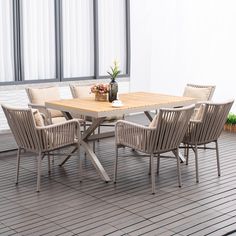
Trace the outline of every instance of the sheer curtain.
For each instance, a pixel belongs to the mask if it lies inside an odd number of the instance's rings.
[[[13,12],[12,1],[10,0],[0,0],[0,82],[13,81],[14,79],[14,61],[13,42]]]
[[[122,75],[126,73],[126,65],[127,61],[126,54],[126,14],[125,0],[98,0],[98,16],[99,26],[98,30],[99,34],[99,75],[107,75],[107,71],[112,64],[114,60],[118,60],[119,64]]]
[[[22,0],[23,30],[23,42],[24,76],[24,80],[52,79],[56,79],[55,53],[55,11],[54,0]]]
[[[93,20],[93,0],[62,0],[63,22],[63,62],[64,76],[65,78],[76,77],[94,76],[94,43]]]

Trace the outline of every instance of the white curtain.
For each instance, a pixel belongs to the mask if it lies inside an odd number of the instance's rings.
[[[63,18],[63,49],[64,77],[67,78],[73,77],[77,77],[94,76],[94,43],[93,20],[93,0],[62,0]]]
[[[27,80],[50,79],[56,79],[55,53],[55,17],[54,0],[22,0],[23,18],[23,46],[24,68],[24,79]]]
[[[99,28],[98,30],[99,34],[99,75],[107,75],[107,71],[116,59],[119,63],[119,66],[122,74],[126,74],[126,65],[127,61],[126,54],[126,27],[125,0],[98,0],[98,4]]]
[[[14,63],[13,44],[13,14],[12,1],[10,0],[0,0],[0,82],[13,81],[14,79]]]

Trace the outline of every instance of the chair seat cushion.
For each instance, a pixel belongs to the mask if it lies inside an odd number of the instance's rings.
[[[123,117],[121,116],[113,116],[109,117],[105,117],[107,118],[103,121],[106,122],[114,122],[118,120],[123,120]]]
[[[66,121],[66,118],[64,117],[53,117],[52,119],[52,123],[55,124],[61,123]]]
[[[64,117],[56,117],[52,118],[52,123],[54,124],[58,124],[66,121],[66,118]],[[84,124],[85,122],[85,120],[80,118],[73,118],[76,119],[80,124]]]

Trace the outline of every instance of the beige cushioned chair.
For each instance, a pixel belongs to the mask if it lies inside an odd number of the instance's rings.
[[[212,98],[215,90],[215,86],[213,85],[201,85],[191,84],[187,84],[184,90],[183,96],[195,98],[199,101],[197,102],[204,101],[210,101]],[[200,116],[201,114],[199,113],[203,110],[201,108],[199,111],[200,105],[196,106],[196,107],[192,118],[195,119],[195,115]]]
[[[46,120],[47,124],[54,124],[58,123],[63,122],[66,120],[62,112],[55,110],[51,109],[47,109],[45,106],[45,102],[54,100],[58,100],[60,99],[60,95],[59,88],[54,86],[50,87],[48,87],[34,88],[30,87],[26,88],[26,92],[28,96],[30,102],[29,105],[30,107],[38,109],[39,111],[45,115]]]
[[[92,85],[75,85],[69,84],[73,99],[74,98],[87,99],[89,98],[94,99],[94,94],[92,94],[90,89]]]
[[[201,116],[197,117],[197,119],[192,119],[189,124],[188,128],[183,140],[185,147],[187,147],[187,157],[186,164],[188,164],[189,152],[190,147],[194,152],[195,156],[196,174],[196,181],[199,182],[198,165],[198,149],[202,149],[199,145],[207,144],[213,142],[215,143],[215,148],[210,148],[204,147],[204,149],[215,149],[216,151],[217,162],[218,172],[218,176],[220,176],[220,167],[219,156],[218,143],[218,139],[222,131],[227,118],[227,116],[233,104],[233,100],[220,103],[207,102],[201,103]]]
[[[215,90],[215,86],[211,85],[201,85],[191,84],[187,84],[184,90],[183,96],[197,98],[199,102],[200,101],[208,101],[212,99]]]
[[[199,101],[210,101],[212,98],[215,90],[215,86],[213,85],[203,85],[191,84],[187,84],[184,90],[183,96],[196,98]],[[197,120],[202,116],[203,107],[199,104],[197,105],[196,106],[194,112],[192,116],[192,119]],[[206,147],[205,143],[204,146],[205,147]]]
[[[168,109],[160,109],[158,114],[155,118],[152,124],[148,127],[130,122],[126,121],[118,121],[115,126],[116,142],[116,155],[115,162],[114,181],[116,184],[117,174],[118,152],[118,148],[125,147],[129,147],[136,150],[150,155],[151,180],[152,182],[152,193],[155,194],[155,184],[154,161],[154,155],[158,160],[158,167],[157,172],[159,169],[159,164],[160,158],[165,157],[163,153],[171,151],[174,153],[174,157],[177,161],[177,167],[179,187],[182,185],[181,180],[180,164],[179,151],[179,146],[184,136],[187,129],[190,118],[193,112],[195,106],[193,105],[188,107]]]
[[[79,149],[81,137],[80,128],[80,123],[76,120],[64,121],[63,123],[44,126],[42,118],[40,118],[40,113],[30,108],[22,109],[24,108],[13,108],[2,105],[3,110],[7,119],[9,126],[18,146],[17,159],[16,185],[18,183],[21,151],[24,150],[38,154],[37,163],[37,191],[40,191],[41,164],[44,157],[46,154],[48,157],[48,166],[50,172],[50,156],[51,152],[56,150],[70,146],[75,146],[72,152],[78,151],[78,157],[79,155]],[[83,167],[80,164],[80,174]]]

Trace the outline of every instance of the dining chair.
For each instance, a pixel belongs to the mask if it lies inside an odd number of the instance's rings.
[[[216,86],[214,85],[204,85],[194,84],[188,83],[185,87],[183,94],[183,96],[196,98],[199,101],[209,101],[212,99],[215,89]],[[196,106],[194,111],[192,119],[194,119],[194,116],[200,112],[198,112],[199,106]],[[206,147],[205,144],[204,147]],[[186,153],[185,154],[186,156]]]
[[[118,149],[122,147],[129,147],[138,151],[148,154],[150,157],[150,162],[152,189],[152,193],[155,194],[155,185],[154,162],[154,157],[157,157],[157,171],[159,174],[160,158],[168,157],[161,154],[172,151],[175,156],[170,156],[177,160],[177,168],[179,188],[182,185],[181,180],[180,162],[179,153],[179,146],[184,136],[188,126],[188,123],[193,112],[195,106],[193,105],[187,107],[167,109],[160,109],[159,112],[148,127],[134,123],[126,121],[117,121],[115,128],[115,136],[116,150],[114,172],[114,183],[116,183],[117,176],[118,156]]]
[[[48,87],[41,87],[37,88],[29,87],[25,89],[28,96],[30,103],[27,105],[32,108],[37,109],[43,114],[44,118],[46,124],[55,124],[63,122],[67,120],[67,119],[61,111],[46,108],[45,106],[45,102],[55,100],[59,100],[61,99],[60,94],[59,87],[55,86],[50,86]],[[83,132],[86,128],[86,120],[81,116],[77,114],[71,114],[72,117],[78,119],[78,120],[83,127]]]
[[[80,125],[78,121],[76,120],[65,121],[59,124],[53,124],[45,126],[42,118],[38,110],[34,110],[30,108],[14,108],[2,105],[3,110],[7,119],[9,126],[14,137],[18,147],[17,156],[16,184],[18,184],[19,176],[19,171],[21,154],[22,150],[23,150],[39,154],[38,155],[37,160],[37,192],[39,192],[40,188],[41,166],[43,158],[46,156],[48,157],[48,167],[50,173],[50,156],[52,151],[58,150],[65,147],[74,146],[73,150],[68,156],[77,151],[79,158],[79,150],[81,138]],[[80,163],[80,174],[82,171],[82,166]]]
[[[51,109],[47,109],[45,106],[45,102],[53,100],[61,100],[60,95],[59,88],[55,86],[51,86],[49,87],[40,87],[38,88],[28,87],[25,89],[29,99],[29,107],[31,107],[37,109],[42,113],[44,114],[46,121],[47,124],[54,124],[62,122],[64,122],[66,119],[61,111]]]
[[[220,169],[219,151],[218,144],[218,139],[222,131],[227,118],[227,116],[233,104],[234,100],[230,100],[225,102],[220,103],[208,102],[204,102],[197,104],[201,106],[199,106],[198,114],[196,114],[194,119],[191,119],[186,133],[183,139],[183,143],[187,149],[187,153],[186,164],[188,164],[189,154],[189,150],[192,149],[194,153],[195,157],[196,178],[196,182],[199,182],[198,159],[198,149],[211,149],[216,150],[217,167],[218,171],[218,177],[221,174]],[[204,145],[212,142],[215,143],[215,148],[209,147],[200,147],[200,145]]]
[[[215,89],[216,86],[212,85],[203,85],[191,84],[187,84],[184,90],[183,95],[183,96],[197,98],[199,102],[200,101],[208,101],[212,99]]]
[[[75,98],[85,99],[89,98],[94,99],[94,94],[92,94],[90,89],[92,85],[93,84],[89,85],[80,85],[70,84],[69,86],[71,91],[72,97]]]

